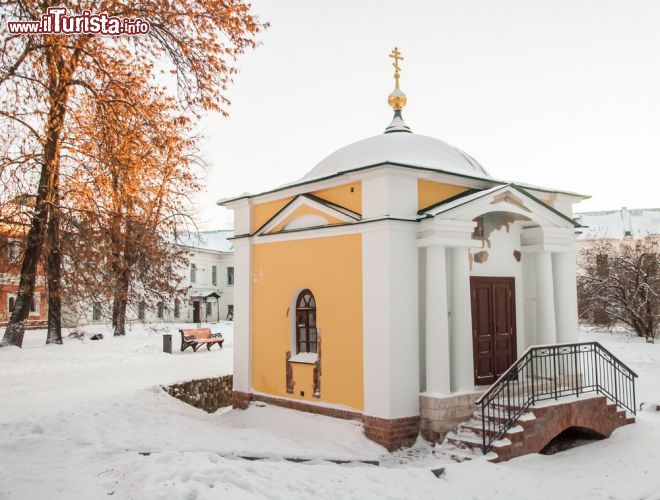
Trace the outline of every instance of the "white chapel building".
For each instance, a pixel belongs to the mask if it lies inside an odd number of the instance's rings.
[[[529,346],[577,341],[576,274],[576,224],[573,219],[573,205],[588,197],[574,193],[498,180],[471,156],[441,140],[416,133],[402,118],[406,97],[399,87],[398,52],[395,56],[395,89],[388,99],[395,116],[383,133],[349,145],[329,155],[298,180],[264,193],[245,195],[218,203],[235,210],[234,405],[242,408],[255,399],[301,410],[363,420],[366,435],[389,448],[411,443],[420,431],[431,439],[440,439],[473,409],[474,400],[508,368]]]

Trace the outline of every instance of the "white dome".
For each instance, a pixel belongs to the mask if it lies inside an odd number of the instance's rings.
[[[431,137],[405,132],[397,132],[379,135],[356,142],[340,149],[331,154],[319,163],[301,179],[305,181],[327,177],[338,173],[387,162],[438,170],[481,178],[491,178],[487,171],[474,159],[460,150],[440,140]]]

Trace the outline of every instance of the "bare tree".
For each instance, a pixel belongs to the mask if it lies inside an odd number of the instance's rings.
[[[641,239],[617,240],[597,240],[583,247],[580,252],[578,275],[578,298],[580,319],[586,322],[608,326],[623,324],[652,343],[660,331],[660,243],[651,237]]]

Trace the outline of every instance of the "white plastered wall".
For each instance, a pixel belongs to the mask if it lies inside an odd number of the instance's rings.
[[[362,197],[363,219],[386,217],[407,218],[412,220],[383,220],[364,225],[362,240],[363,264],[363,332],[364,354],[364,411],[366,415],[389,419],[419,415],[419,301],[418,264],[419,253],[416,243],[417,225],[414,221],[417,207],[417,178],[392,166],[372,172],[362,180]]]
[[[251,263],[252,243],[249,237],[234,239],[234,280],[235,284],[233,288],[234,314],[233,377],[233,390],[243,392],[251,392],[252,388],[251,324]],[[237,235],[250,233],[251,205],[248,200],[240,200],[229,207],[234,210],[235,231]]]

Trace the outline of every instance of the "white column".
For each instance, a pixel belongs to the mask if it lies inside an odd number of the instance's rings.
[[[577,342],[578,332],[576,274],[576,252],[558,252],[552,254],[553,277],[554,283],[555,312],[557,336],[557,342],[564,343],[568,343]]]
[[[536,338],[538,343],[543,344],[555,344],[557,340],[556,335],[555,306],[555,301],[553,279],[552,254],[547,251],[540,251],[535,253],[536,303]]]
[[[451,311],[450,316],[451,332],[452,364],[451,374],[452,378],[452,391],[463,390],[472,390],[474,386],[473,345],[472,336],[469,259],[467,247],[456,247],[451,249]]]
[[[447,394],[451,393],[450,380],[450,355],[448,309],[447,284],[447,267],[445,246],[435,245],[427,247],[426,276],[426,392]]]
[[[370,224],[365,228],[362,240],[363,300],[364,392],[364,415],[389,419],[419,415],[419,364],[418,267],[418,249],[416,243],[417,228],[414,222],[385,220]]]
[[[234,263],[235,273],[234,296],[235,302],[234,306],[233,345],[233,390],[243,392],[251,392],[252,386],[251,345],[251,252],[251,244],[248,238],[240,238],[233,241],[234,249]]]

